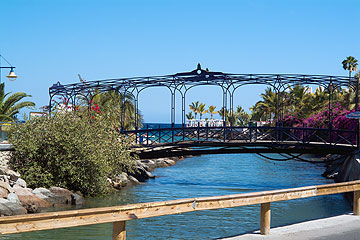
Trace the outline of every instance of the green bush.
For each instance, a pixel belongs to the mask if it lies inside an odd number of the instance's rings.
[[[9,134],[9,140],[14,146],[15,150],[12,155],[9,164],[21,174],[30,187],[44,187],[59,186],[76,191],[78,190],[87,195],[94,195],[106,193],[109,190],[107,181],[107,177],[112,177],[124,171],[132,171],[134,164],[134,159],[127,150],[130,144],[128,140],[112,127],[110,122],[100,118],[90,118],[88,113],[74,112],[69,112],[65,113],[57,113],[53,116],[34,119],[22,124],[17,124],[11,127]]]

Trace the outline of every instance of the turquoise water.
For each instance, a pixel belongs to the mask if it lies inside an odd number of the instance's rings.
[[[175,166],[156,169],[153,173],[158,177],[143,184],[129,188],[109,197],[88,199],[85,207],[95,207],[177,199],[194,197],[224,195],[276,189],[280,189],[331,183],[333,182],[320,176],[324,169],[324,165],[293,161],[280,162],[265,160],[253,154],[231,154],[227,155],[207,155],[191,157],[179,162]],[[210,210],[131,221],[127,221],[127,239],[213,239],[237,235],[245,232],[259,229],[260,205],[253,205],[228,209]],[[351,211],[351,207],[341,194],[272,203],[272,210],[271,227],[285,225],[308,220],[338,215]],[[112,229],[112,224],[101,224],[88,226],[3,236],[0,239],[73,239],[77,240],[90,239],[111,239]]]

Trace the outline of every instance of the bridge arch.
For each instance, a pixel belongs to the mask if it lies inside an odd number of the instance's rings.
[[[192,71],[188,72],[177,73],[172,75],[128,78],[110,79],[91,81],[72,84],[63,85],[58,82],[48,89],[50,98],[49,105],[50,112],[53,105],[56,101],[56,97],[71,99],[72,103],[76,105],[76,99],[80,96],[90,97],[91,93],[95,88],[99,93],[116,90],[122,95],[130,94],[134,97],[136,109],[135,118],[135,130],[137,130],[138,122],[137,124],[138,105],[140,93],[146,89],[153,87],[164,87],[169,90],[171,97],[171,122],[173,127],[175,121],[176,93],[180,93],[182,100],[182,124],[185,120],[185,108],[187,92],[198,86],[218,86],[222,89],[223,107],[227,108],[227,103],[233,111],[234,103],[234,94],[240,87],[258,84],[271,87],[277,92],[277,117],[281,119],[281,105],[283,102],[280,95],[290,86],[299,85],[315,85],[323,87],[329,94],[329,117],[331,122],[333,96],[335,91],[340,88],[345,86],[354,91],[356,95],[355,104],[355,109],[358,109],[359,96],[359,89],[358,79],[340,76],[315,75],[293,74],[235,74],[219,72],[214,72],[202,69],[198,64],[198,68]],[[227,130],[226,121],[224,120],[223,133],[225,141],[227,137]],[[124,131],[125,111],[121,114],[122,122],[122,129]],[[233,132],[237,129],[229,129]],[[247,141],[252,141],[250,137]],[[304,129],[305,132],[310,130]],[[331,123],[329,128],[331,131]],[[252,127],[247,130],[252,130]]]

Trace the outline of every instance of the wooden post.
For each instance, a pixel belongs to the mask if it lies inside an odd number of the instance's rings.
[[[353,209],[354,216],[355,215],[360,215],[360,191],[354,191]]]
[[[126,222],[124,221],[119,221],[117,222],[113,222],[113,235],[112,239],[115,240],[125,240],[126,238],[126,229],[125,231]]]
[[[261,206],[261,217],[260,230],[260,234],[262,235],[266,235],[270,233],[270,222],[271,216],[270,203],[262,203]]]

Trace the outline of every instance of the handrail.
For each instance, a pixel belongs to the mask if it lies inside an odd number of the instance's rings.
[[[120,206],[96,208],[55,212],[51,212],[27,215],[10,216],[0,217],[0,234],[3,235],[9,234],[69,227],[106,223],[113,222],[113,239],[120,240],[126,239],[125,221],[159,216],[176,214],[196,211],[229,208],[248,205],[261,204],[261,214],[260,233],[264,235],[269,234],[270,230],[270,203],[273,202],[340,193],[349,192],[354,192],[354,206],[353,210],[355,215],[360,215],[360,180],[355,181],[297,188],[256,192],[231,195],[207,197],[193,198],[167,201],[142,203]]]
[[[226,126],[218,127],[202,126],[198,125],[197,127],[172,127],[148,129],[150,128],[124,131],[122,133],[133,139],[134,143],[134,147],[143,146],[151,146],[166,143],[172,143],[183,142],[188,140],[196,142],[208,141],[213,142],[228,142],[241,140],[246,142],[255,143],[261,140],[267,140],[278,143],[289,141],[306,145],[316,142],[319,142],[331,146],[341,145],[345,144],[353,147],[357,147],[358,132],[353,130],[343,129],[314,128],[302,127],[263,126]],[[175,138],[175,135],[179,137],[181,138]]]
[[[279,126],[281,127],[273,126],[198,126],[194,127],[177,127],[171,128],[173,127],[158,128],[160,127],[154,128],[150,128],[134,130],[128,130],[124,131],[125,135],[127,133],[145,133],[151,131],[173,131],[171,130],[179,131],[184,129],[193,130],[202,129],[200,130],[211,129],[249,129],[270,130],[299,130],[326,131],[330,131],[328,128],[321,128],[299,127],[285,127]],[[331,131],[335,132],[353,133],[357,133],[356,130],[340,129],[331,129]]]

